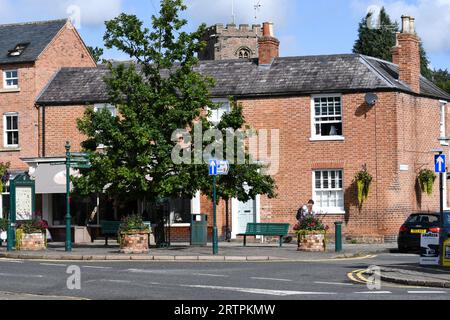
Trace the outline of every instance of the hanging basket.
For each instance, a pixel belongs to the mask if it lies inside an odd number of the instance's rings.
[[[364,166],[364,169],[357,173],[355,177],[355,180],[357,188],[358,199],[359,205],[360,205],[364,204],[362,203],[367,200],[370,192],[371,184],[373,180],[373,178],[368,172],[366,168]]]
[[[421,189],[424,194],[425,192],[428,196],[432,196],[433,190],[434,183],[437,177],[435,173],[431,170],[427,169],[424,169],[419,172],[418,179],[419,184]]]

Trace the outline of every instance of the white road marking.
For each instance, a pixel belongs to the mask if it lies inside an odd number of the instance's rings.
[[[252,288],[227,287],[213,286],[191,285],[181,285],[182,287],[197,288],[217,290],[230,291],[248,293],[265,295],[280,296],[284,296],[307,295],[334,295],[337,293],[327,292],[312,292],[296,291],[272,290]]]
[[[45,266],[49,266],[62,267],[66,267],[68,266],[64,264],[60,264],[44,263],[40,263],[40,265]]]
[[[332,282],[323,282],[317,281],[313,283],[317,284],[334,285],[351,286],[355,285],[353,284],[348,283]]]
[[[92,266],[82,266],[82,268],[97,269],[112,269],[112,267],[108,267]]]
[[[449,292],[443,291],[408,291],[408,294],[446,294]]]
[[[225,277],[229,277],[228,275],[224,275],[208,274],[199,273],[195,273],[192,275],[197,276],[213,277],[220,277],[224,278]]]
[[[9,260],[1,260],[0,262],[4,262],[13,263],[21,264],[25,263],[23,261]]]
[[[272,278],[256,277],[251,277],[251,279],[258,280],[276,281],[285,282],[291,282],[294,280],[286,279],[282,279]]]
[[[388,291],[368,291],[364,292],[355,292],[355,294],[392,294],[392,292]]]
[[[39,275],[21,274],[16,274],[4,273],[0,273],[0,276],[7,277],[11,277],[28,278],[42,278],[44,277],[43,275]]]

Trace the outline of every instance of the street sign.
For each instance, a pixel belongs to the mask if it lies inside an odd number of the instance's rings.
[[[439,233],[426,233],[421,235],[421,248],[420,265],[439,265],[440,259],[440,237]]]
[[[445,173],[446,171],[446,156],[444,155],[435,155],[435,172],[438,173]]]
[[[209,165],[209,174],[210,176],[223,175],[228,175],[230,166],[229,161],[221,160],[210,160]]]

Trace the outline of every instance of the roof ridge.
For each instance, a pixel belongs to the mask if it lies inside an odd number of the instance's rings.
[[[54,23],[61,22],[65,22],[69,21],[69,18],[60,18],[62,19],[46,20],[38,21],[24,22],[16,23],[4,24],[0,24],[0,27],[20,26],[33,25],[38,25]]]

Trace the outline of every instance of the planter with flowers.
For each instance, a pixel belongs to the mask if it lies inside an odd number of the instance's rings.
[[[28,221],[20,221],[17,226],[16,233],[16,250],[31,251],[38,251],[47,249],[46,233],[48,226],[47,222],[43,220],[30,220]]]
[[[149,241],[150,231],[148,227],[144,223],[140,215],[133,215],[127,217],[123,219],[119,229],[118,239],[120,244],[120,252],[128,254],[143,254],[148,253],[149,249]]]
[[[307,215],[301,219],[294,228],[294,230],[298,237],[298,251],[311,252],[326,252],[326,234],[330,227],[324,225],[322,221],[318,218],[313,215]]]

